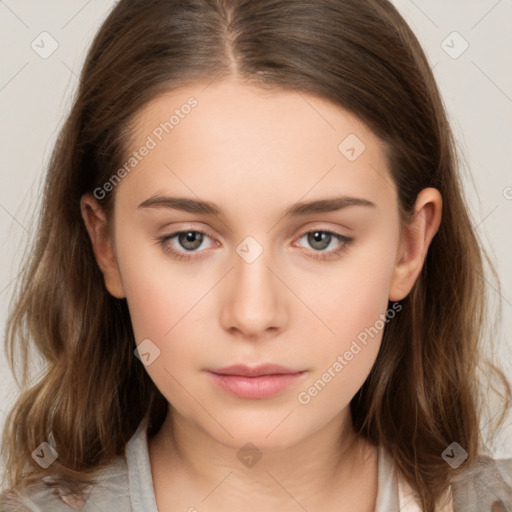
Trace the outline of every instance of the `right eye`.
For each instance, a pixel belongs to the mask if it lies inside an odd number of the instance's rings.
[[[160,244],[164,252],[168,253],[180,260],[189,260],[194,258],[193,253],[202,251],[197,251],[201,246],[205,238],[206,237],[210,238],[206,232],[201,230],[182,230],[158,238]],[[185,250],[180,250],[180,247]],[[177,242],[174,244],[171,242]]]

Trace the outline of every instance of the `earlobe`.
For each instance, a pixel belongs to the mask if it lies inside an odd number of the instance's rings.
[[[411,222],[404,226],[400,242],[397,260],[393,272],[389,295],[389,301],[401,301],[409,294],[421,271],[431,242],[438,230],[441,222],[442,212],[442,198],[440,192],[434,188],[426,188],[419,193],[415,205],[415,214]]]
[[[80,202],[81,214],[91,241],[93,252],[97,263],[104,277],[105,285],[110,294],[117,298],[122,298],[126,297],[112,241],[109,232],[106,214],[99,204],[96,199],[89,194],[84,194]]]

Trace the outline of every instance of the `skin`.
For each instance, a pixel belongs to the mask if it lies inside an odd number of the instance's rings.
[[[164,425],[148,445],[158,510],[232,511],[237,509],[272,511],[331,510],[373,511],[377,492],[377,450],[354,434],[348,403],[364,382],[376,360],[382,337],[382,328],[307,405],[299,402],[298,393],[311,387],[365,329],[376,325],[380,315],[386,313],[388,300],[399,301],[409,293],[421,270],[429,245],[441,222],[442,199],[437,189],[427,188],[418,195],[413,223],[401,231],[396,192],[380,141],[362,122],[344,110],[316,96],[279,91],[264,91],[232,79],[208,86],[196,84],[161,95],[137,115],[130,151],[140,148],[155,128],[193,95],[199,103],[115,188],[114,228],[109,238],[101,202],[88,194],[81,199],[82,213],[107,290],[115,297],[127,299],[137,345],[149,337],[161,354],[145,369],[171,405]],[[272,362],[306,372],[297,384],[272,398],[250,400],[231,396],[214,385],[204,370],[239,363],[251,363]],[[295,202],[330,198],[339,193],[373,201],[375,207],[351,206],[338,211],[288,218],[281,214]],[[168,208],[137,208],[140,203],[156,194],[188,197],[214,202],[222,208],[222,215],[184,212]],[[178,260],[164,250],[157,237],[200,228],[209,234],[192,248],[192,260]],[[349,134],[355,134],[367,147],[355,161],[349,161],[337,148]],[[264,251],[250,264],[235,251],[248,235],[254,238]],[[353,239],[338,256],[331,252],[342,245],[335,236],[323,242],[307,236],[307,232],[328,230]],[[246,468],[236,453],[250,441],[263,455],[255,465]],[[187,242],[176,237],[166,244],[187,255]]]

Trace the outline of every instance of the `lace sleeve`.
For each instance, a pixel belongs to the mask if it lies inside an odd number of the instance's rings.
[[[110,512],[131,512],[126,462],[123,456],[112,464],[98,472],[98,482],[86,491],[85,500],[66,491],[66,487],[53,478],[44,476],[40,481],[20,490],[5,490],[0,497],[0,512],[72,512],[77,510],[83,512],[96,512],[100,510]]]
[[[452,481],[452,488],[455,512],[512,512],[512,459],[499,459],[495,460],[487,456],[480,456],[474,465]]]

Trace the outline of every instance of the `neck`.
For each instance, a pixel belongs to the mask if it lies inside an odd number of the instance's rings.
[[[190,494],[188,503],[198,503],[198,496],[207,496],[215,488],[215,493],[208,497],[208,503],[218,502],[224,510],[228,502],[234,507],[250,502],[267,510],[290,507],[292,501],[304,504],[305,508],[325,502],[328,496],[339,496],[345,494],[349,498],[354,495],[353,480],[361,477],[361,467],[371,468],[371,461],[375,462],[372,474],[376,472],[375,450],[364,440],[355,434],[348,406],[334,419],[296,444],[265,449],[263,443],[252,451],[250,447],[230,446],[218,441],[196,424],[188,420],[171,407],[159,432],[148,443],[156,490],[157,482],[164,488],[174,485],[175,489],[187,489]]]

